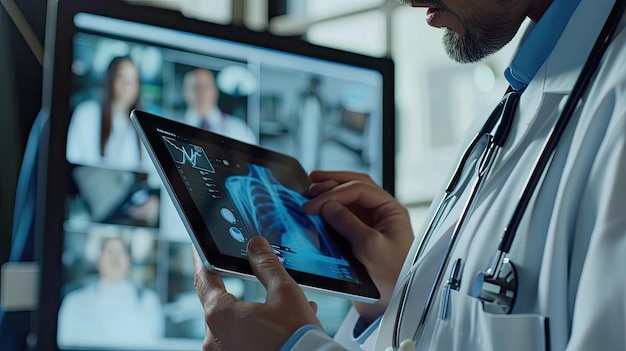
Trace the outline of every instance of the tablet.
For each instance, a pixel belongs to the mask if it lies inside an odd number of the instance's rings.
[[[183,221],[197,251],[208,268],[221,273],[247,279],[256,279],[248,262],[246,244],[254,236],[263,236],[269,241],[279,259],[289,273],[303,288],[360,301],[373,302],[379,299],[379,293],[364,267],[353,255],[347,240],[336,233],[317,215],[306,214],[301,207],[306,201],[310,181],[302,166],[295,158],[257,146],[248,144],[207,131],[138,110],[131,112],[131,119]]]

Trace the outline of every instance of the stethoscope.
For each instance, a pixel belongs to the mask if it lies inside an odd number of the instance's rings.
[[[386,351],[414,351],[417,343],[420,339],[433,306],[438,288],[442,282],[460,233],[475,204],[475,199],[499,152],[508,138],[521,92],[509,89],[480,130],[465,150],[446,188],[443,196],[421,239],[412,262],[409,272],[400,292],[400,303],[395,317],[391,347]],[[508,255],[517,230],[534,192],[578,104],[599,67],[601,60],[615,33],[625,9],[626,0],[617,0],[612,9],[587,59],[567,101],[527,180],[517,205],[501,237],[498,248],[488,269],[478,273],[471,283],[470,294],[484,303],[488,302],[500,307],[503,313],[510,313],[514,304],[518,286],[516,270]],[[475,177],[459,217],[453,229],[444,255],[429,293],[412,339],[400,340],[400,323],[406,312],[407,302],[415,275],[415,266],[432,236],[435,228],[449,207],[450,203],[469,180],[466,164],[475,161]],[[448,313],[447,305],[451,290],[459,290],[463,262],[459,257],[453,264],[447,284],[443,301],[441,317],[445,319]],[[480,157],[474,157],[481,151]],[[497,125],[495,133],[491,133]]]

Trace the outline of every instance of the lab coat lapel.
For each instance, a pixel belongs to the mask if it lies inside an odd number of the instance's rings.
[[[509,171],[511,163],[515,163],[528,146],[534,140],[543,139],[551,129],[563,108],[567,98],[574,86],[584,64],[594,44],[611,9],[613,2],[600,4],[594,1],[581,1],[558,42],[552,52],[521,96],[511,133],[502,153],[502,161],[495,165],[492,172],[494,176],[502,171]],[[535,121],[540,115],[543,121]],[[589,21],[588,18],[598,18],[594,21]],[[586,22],[586,26],[575,25]]]
[[[589,55],[593,46],[612,7],[614,1],[581,1],[581,2],[571,19],[565,31],[555,47],[553,52],[548,58],[545,64],[545,86],[544,91],[547,93],[560,93],[569,94],[577,79],[580,73],[581,68]],[[586,23],[584,26],[574,24]]]

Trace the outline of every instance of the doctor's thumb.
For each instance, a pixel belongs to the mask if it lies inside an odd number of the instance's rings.
[[[254,273],[269,293],[276,292],[280,292],[275,290],[284,285],[285,281],[293,281],[280,261],[277,254],[266,239],[257,235],[249,241],[247,246],[248,258],[252,269]]]

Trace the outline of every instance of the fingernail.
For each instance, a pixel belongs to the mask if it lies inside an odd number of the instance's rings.
[[[268,251],[268,247],[264,240],[262,240],[259,238],[252,238],[248,243],[247,248],[249,252],[254,253],[261,253],[266,252]]]
[[[324,212],[327,214],[333,214],[341,210],[343,207],[342,205],[335,201],[328,201],[324,206]]]

